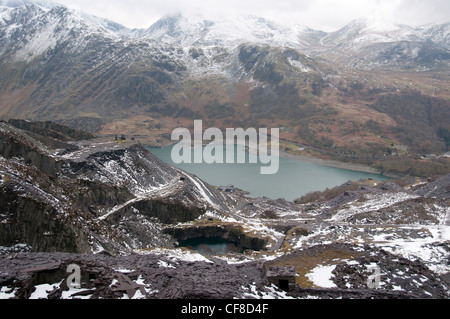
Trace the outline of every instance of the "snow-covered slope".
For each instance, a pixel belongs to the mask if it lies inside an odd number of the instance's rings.
[[[50,49],[54,49],[58,45],[66,42],[72,47],[76,47],[80,45],[79,41],[83,40],[88,36],[99,34],[103,37],[110,39],[119,39],[120,35],[111,30],[122,30],[119,25],[111,23],[103,19],[98,19],[61,6],[54,6],[50,8],[35,4],[27,4],[16,8],[2,7],[0,13],[0,29],[3,35],[0,39],[2,45],[1,53],[5,53],[10,50],[14,50],[14,60],[24,61],[25,60],[30,61],[38,57]]]
[[[311,44],[312,38],[322,36],[322,32],[313,30],[303,26],[295,24],[280,24],[257,16],[247,15],[226,16],[222,15],[212,16],[176,14],[165,16],[154,24],[147,30],[134,30],[129,34],[140,39],[149,39],[156,40],[163,43],[182,46],[210,46],[239,45],[243,43],[262,43],[277,46],[300,47],[305,47]]]
[[[420,40],[420,32],[414,28],[405,25],[385,24],[375,23],[371,22],[366,19],[360,19],[353,21],[341,29],[335,32],[332,32],[322,39],[322,43],[327,46],[333,46],[358,47],[376,43],[384,43],[402,41],[416,41]]]
[[[9,10],[17,8],[24,6],[34,5],[39,7],[45,11],[48,11],[56,7],[65,7],[65,6],[53,1],[27,0],[0,0],[0,12]],[[82,18],[88,20],[92,23],[96,25],[101,26],[106,29],[116,32],[120,32],[125,33],[129,31],[127,28],[115,22],[108,19],[102,18],[88,14],[87,13],[71,9],[72,12],[82,16]]]
[[[425,71],[448,68],[450,56],[449,49],[449,36],[450,24],[434,24],[416,27],[398,24],[376,22],[365,19],[358,19],[350,23],[338,31],[330,33],[321,39],[322,46],[320,56],[324,57],[337,63],[346,65],[355,68],[365,69],[408,70]]]
[[[100,36],[99,42],[126,40],[128,46],[146,42],[153,47],[160,47],[167,45],[184,48],[197,47],[234,48],[243,44],[261,44],[276,47],[287,47],[299,50],[310,55],[319,54],[335,62],[346,58],[347,50],[351,50],[356,56],[361,55],[366,59],[360,59],[365,66],[373,61],[380,62],[377,53],[386,54],[386,46],[401,43],[414,44],[409,55],[402,56],[402,59],[418,56],[425,46],[434,53],[438,50],[438,56],[432,54],[431,59],[448,60],[445,54],[449,49],[449,24],[433,25],[417,27],[375,23],[365,19],[356,20],[336,32],[327,33],[297,24],[276,22],[252,15],[222,15],[182,14],[168,15],[162,18],[147,29],[138,29],[130,30],[123,26],[112,21],[90,15],[49,2],[15,1],[3,0],[0,4],[0,55],[14,50],[15,60],[31,60],[54,48],[59,44],[67,42],[69,47],[77,47],[83,50],[83,41],[95,35]],[[373,54],[368,57],[365,51],[368,46]],[[380,48],[373,47],[382,44]]]
[[[248,15],[224,16],[226,15],[206,16],[199,14],[189,15],[177,14],[163,17],[147,30],[136,29],[129,32],[130,36],[140,39],[149,39],[168,44],[180,46],[222,46],[239,45],[245,43],[254,43],[267,44],[273,46],[284,46],[306,50],[316,49],[320,46],[338,48],[359,48],[379,43],[390,43],[403,41],[424,42],[430,41],[437,45],[448,48],[449,40],[449,24],[435,24],[416,27],[361,19],[353,21],[338,31],[329,33],[318,30],[314,30],[298,24],[274,22],[260,17]]]

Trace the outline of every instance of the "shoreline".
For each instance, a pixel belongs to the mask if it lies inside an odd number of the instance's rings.
[[[319,158],[302,155],[292,154],[285,151],[279,150],[279,156],[285,158],[298,161],[311,163],[319,165],[331,167],[353,171],[374,174],[388,177],[390,176],[385,175],[379,170],[370,166],[361,164],[356,164],[338,161],[336,160],[327,160]],[[143,145],[147,148],[156,148],[167,147],[175,144],[171,143],[170,144],[162,146],[157,147],[148,145]],[[249,150],[246,146],[246,151],[249,152]]]
[[[294,160],[311,163],[319,165],[337,168],[360,172],[375,174],[384,176],[388,177],[390,176],[383,175],[381,171],[375,168],[371,167],[367,165],[357,164],[342,162],[334,160],[327,160],[319,158],[302,155],[292,154],[285,151],[278,151],[282,157]]]

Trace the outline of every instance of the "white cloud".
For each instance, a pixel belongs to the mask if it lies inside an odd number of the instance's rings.
[[[61,3],[86,12],[113,20],[129,27],[148,27],[164,14],[176,12],[201,12],[206,14],[214,12],[219,13],[237,14],[241,13],[258,15],[271,19],[293,22],[314,28],[329,31],[336,30],[355,19],[363,17],[390,22],[418,25],[435,22],[449,22],[450,0],[338,0],[253,0],[192,0],[188,1],[182,0],[86,0],[54,0]]]

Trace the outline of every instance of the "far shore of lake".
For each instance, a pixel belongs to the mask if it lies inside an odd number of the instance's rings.
[[[331,167],[343,169],[360,172],[383,175],[383,173],[379,170],[375,168],[368,165],[358,164],[351,163],[333,160],[327,160],[316,157],[294,154],[285,151],[279,150],[279,155],[282,157],[294,160],[316,164]],[[164,145],[161,147],[166,147],[171,146],[177,144],[172,142]],[[159,148],[162,146],[156,146],[158,147],[147,145],[147,147],[154,148]],[[245,147],[246,151],[251,151],[246,147]],[[204,144],[204,146],[208,144]]]
[[[308,156],[293,154],[280,150],[280,156],[290,159],[295,160],[312,163],[320,165],[332,167],[349,170],[354,171],[369,173],[376,174],[383,174],[375,168],[371,167],[367,165],[356,164],[331,160],[320,159],[320,158]]]

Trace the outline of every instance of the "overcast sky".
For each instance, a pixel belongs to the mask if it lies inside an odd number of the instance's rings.
[[[237,14],[241,13],[252,14],[275,20],[293,22],[316,29],[327,31],[335,31],[354,19],[367,17],[378,21],[416,25],[450,22],[450,0],[188,0],[55,0],[55,1],[76,9],[102,17],[107,18],[131,28],[147,28],[163,15],[178,12],[220,13]]]

